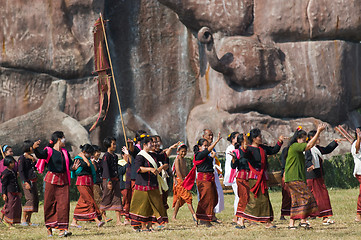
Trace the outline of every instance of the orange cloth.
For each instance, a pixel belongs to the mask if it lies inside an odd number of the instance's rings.
[[[187,190],[182,186],[183,180],[177,177],[176,180],[176,182],[174,182],[173,189],[173,205],[172,207],[174,208],[178,199],[179,199],[180,207],[185,203],[192,204],[192,196],[191,192]]]

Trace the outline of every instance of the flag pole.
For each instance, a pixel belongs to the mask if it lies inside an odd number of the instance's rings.
[[[100,17],[103,30],[104,37],[106,45],[109,61],[112,75],[113,83],[117,99],[119,111],[120,113],[121,120],[123,132],[126,146],[128,148],[127,138],[126,135],[124,123],[122,114],[122,110],[121,109],[119,97],[115,80],[112,63],[109,50],[108,43],[107,39],[104,25],[103,20],[102,14],[100,12]]]
[[[4,152],[3,152],[1,144],[0,147],[1,153],[3,158],[5,158]]]

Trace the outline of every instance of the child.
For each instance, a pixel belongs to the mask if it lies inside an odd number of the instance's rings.
[[[92,157],[91,160],[96,169],[96,179],[93,186],[94,198],[94,199],[98,207],[100,203],[102,198],[103,193],[102,184],[102,173],[103,169],[102,166],[102,162],[100,158],[101,153],[100,148],[99,146],[93,144],[94,152]]]
[[[23,208],[23,219],[21,225],[24,226],[39,226],[36,224],[31,224],[31,217],[33,212],[38,212],[38,208],[39,202],[37,186],[37,175],[35,169],[35,165],[38,159],[31,155],[33,152],[33,141],[26,140],[23,145],[23,149],[24,154],[20,156],[18,160],[19,168],[19,173],[22,184],[26,202]]]
[[[120,186],[122,197],[122,204],[123,208],[122,215],[124,215],[125,216],[124,225],[128,225],[130,224],[129,215],[129,211],[132,193],[131,184],[131,177],[130,175],[131,171],[130,167],[131,157],[127,148],[124,146],[121,153],[123,158],[118,161],[118,172],[119,176]]]
[[[185,157],[187,153],[187,147],[184,143],[180,143],[180,144],[177,149],[177,156],[174,162],[174,166],[175,180],[173,187],[173,205],[174,211],[173,216],[173,220],[176,220],[176,218],[179,208],[185,203],[187,203],[187,205],[192,215],[194,221],[196,221],[196,215],[192,205],[192,196],[191,192],[185,189],[182,185],[184,179],[187,175],[187,166],[186,162]]]
[[[4,160],[4,164],[7,168],[3,171],[1,175],[2,189],[2,196],[5,204],[1,212],[4,214],[4,224],[11,228],[14,223],[20,223],[21,217],[21,197],[20,188],[17,179],[16,173],[14,172],[15,160],[12,156],[6,156]]]
[[[76,185],[80,195],[79,199],[76,206],[74,210],[74,215],[73,220],[71,226],[79,228],[81,227],[76,221],[90,221],[94,220],[97,224],[98,228],[104,226],[104,222],[100,221],[101,215],[98,207],[95,202],[94,198],[93,189],[93,184],[96,177],[96,171],[94,166],[90,160],[89,160],[95,149],[90,144],[86,144],[79,147],[83,151],[78,155],[74,158],[79,160],[80,164],[79,168],[75,172],[75,174],[77,177]],[[74,178],[74,172],[73,170],[72,175]]]
[[[102,212],[103,217],[106,222],[111,221],[111,219],[106,218],[106,210],[116,211],[117,220],[116,225],[124,225],[121,221],[121,213],[122,209],[121,198],[121,193],[119,184],[118,167],[118,158],[115,153],[116,147],[116,139],[113,137],[106,137],[103,142],[105,148],[107,148],[107,152],[104,154],[102,162],[103,170],[102,176],[103,180],[103,195],[102,200],[100,204],[100,209]]]

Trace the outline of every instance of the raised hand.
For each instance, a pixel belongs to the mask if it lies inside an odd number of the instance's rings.
[[[125,146],[123,146],[122,149],[123,153],[127,155],[129,155],[129,152],[127,147]]]
[[[361,129],[357,128],[356,129],[356,133],[358,138],[361,138]]]
[[[38,148],[41,142],[41,140],[39,140],[35,142],[34,141],[33,148],[34,149]]]
[[[76,171],[80,166],[81,164],[79,159],[75,159],[74,164],[73,162],[72,170]]]
[[[326,124],[322,123],[321,122],[318,126],[317,131],[321,132],[325,130],[326,128]]]

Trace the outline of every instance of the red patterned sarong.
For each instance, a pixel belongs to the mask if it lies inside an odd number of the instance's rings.
[[[218,195],[214,178],[214,173],[205,173],[199,172],[198,174],[196,183],[199,194],[199,200],[196,212],[197,219],[205,221],[212,221],[212,220],[214,213],[214,209],[218,202]]]

